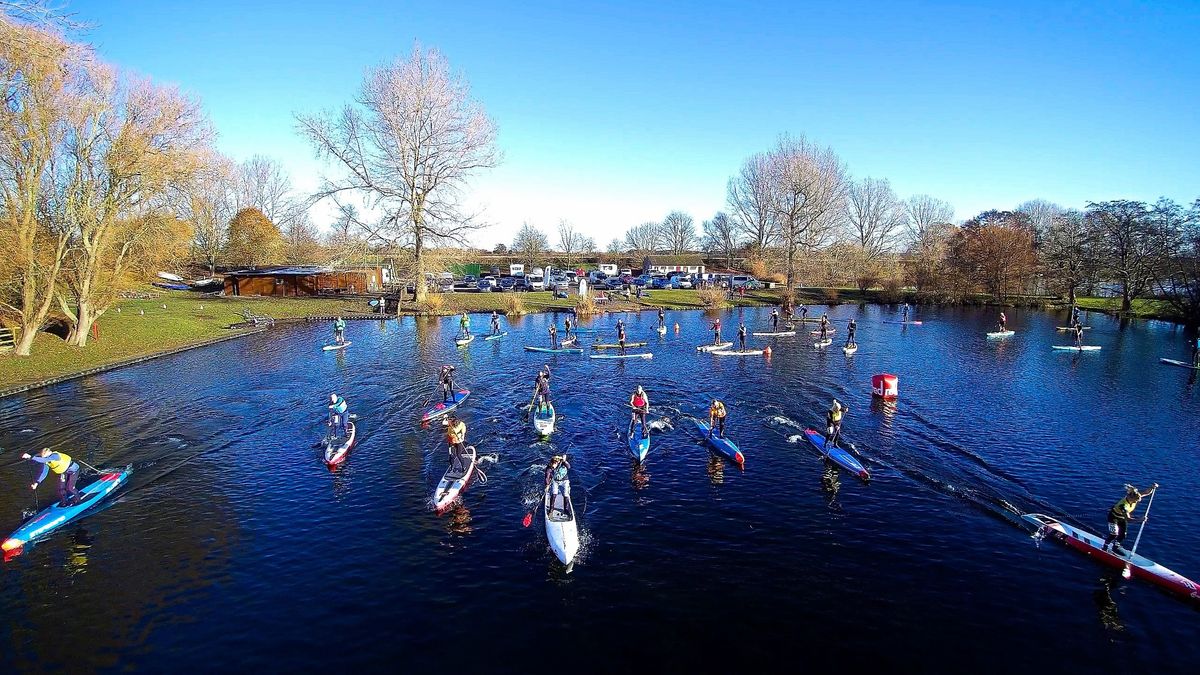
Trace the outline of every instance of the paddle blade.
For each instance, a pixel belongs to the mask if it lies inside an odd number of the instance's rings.
[[[522,523],[525,528],[530,527],[532,520],[532,512],[528,512],[524,517]]]

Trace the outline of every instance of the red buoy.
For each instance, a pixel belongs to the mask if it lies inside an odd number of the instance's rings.
[[[894,400],[898,398],[898,376],[884,373],[872,376],[872,394],[886,400]]]

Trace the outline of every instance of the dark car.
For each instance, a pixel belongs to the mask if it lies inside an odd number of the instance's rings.
[[[528,280],[524,277],[517,277],[514,282],[513,291],[526,292],[532,290],[532,287]]]
[[[472,285],[477,283],[478,279],[475,275],[465,275],[462,280],[462,283],[466,284],[470,284]]]
[[[501,277],[499,284],[499,290],[504,291],[513,291],[517,280],[513,277]]]

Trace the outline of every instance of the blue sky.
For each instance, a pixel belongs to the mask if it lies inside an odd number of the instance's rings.
[[[173,83],[202,99],[220,135],[218,148],[238,160],[261,153],[281,159],[301,188],[312,188],[323,168],[294,129],[293,113],[339,107],[352,98],[367,68],[409,53],[415,40],[442,51],[498,123],[505,164],[475,180],[473,198],[495,225],[477,237],[480,246],[506,242],[525,219],[551,232],[560,218],[569,219],[603,244],[638,222],[660,219],[675,208],[691,213],[698,224],[724,206],[726,182],[747,155],[769,148],[781,133],[801,134],[837,150],[855,176],[887,177],[901,196],[924,192],[952,202],[959,221],[987,208],[1009,208],[1036,196],[1077,208],[1094,199],[1171,197],[1188,203],[1200,195],[1200,3],[1065,2],[925,3],[677,2],[225,2],[105,2],[70,2],[79,19],[95,24],[88,36],[105,59],[159,81]]]

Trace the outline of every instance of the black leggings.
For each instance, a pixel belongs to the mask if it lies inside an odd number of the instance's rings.
[[[67,500],[69,496],[71,503],[77,503],[80,497],[80,493],[76,488],[76,484],[79,474],[79,470],[63,473],[58,483],[58,496],[60,505],[64,505],[69,503]]]
[[[1124,542],[1126,536],[1127,530],[1128,519],[1124,518],[1116,518],[1110,513],[1106,521],[1111,525],[1115,524],[1117,529],[1117,533],[1110,533],[1106,535],[1104,543],[1106,547],[1113,543],[1120,544]]]

